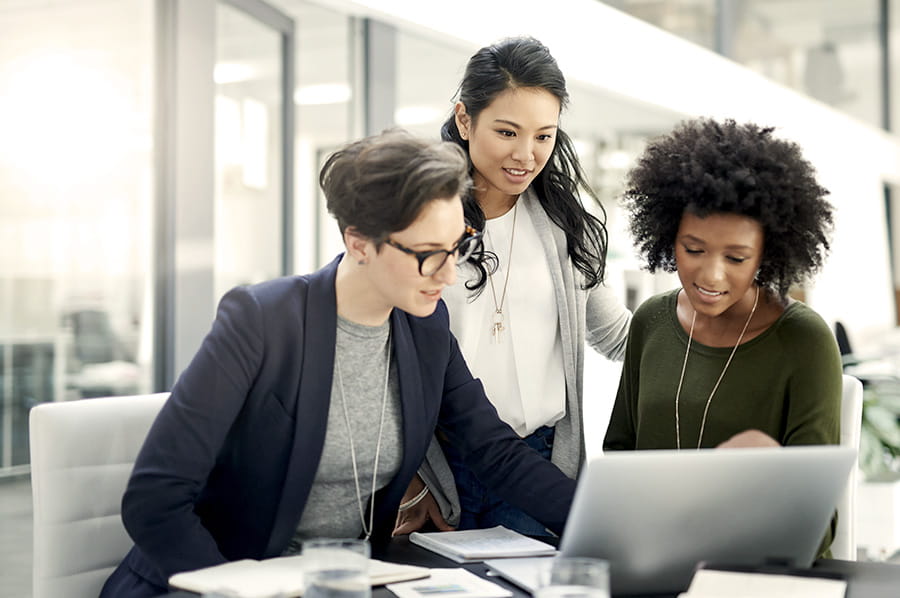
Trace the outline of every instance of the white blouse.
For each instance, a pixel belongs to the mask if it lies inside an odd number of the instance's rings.
[[[497,218],[486,220],[484,241],[486,249],[493,251],[499,258],[499,269],[492,275],[493,289],[489,280],[479,296],[472,301],[464,282],[475,278],[472,267],[461,266],[456,284],[444,290],[443,296],[449,309],[451,330],[458,340],[464,357],[474,376],[481,379],[489,398],[503,420],[522,437],[545,425],[552,425],[565,415],[566,386],[557,306],[546,254],[527,209],[518,207]],[[492,332],[496,305],[500,303],[507,274],[506,295],[502,302],[503,327],[498,340]],[[510,257],[510,242],[515,219],[515,234]]]

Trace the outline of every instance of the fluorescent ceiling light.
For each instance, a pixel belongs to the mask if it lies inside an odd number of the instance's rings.
[[[394,119],[396,124],[403,126],[421,125],[436,122],[440,122],[444,115],[442,111],[436,108],[428,106],[409,106],[398,108],[395,112]]]
[[[299,105],[320,105],[341,103],[349,101],[351,97],[351,91],[349,86],[344,83],[328,83],[324,84],[310,85],[299,87],[295,90],[294,97],[295,103]]]
[[[219,62],[214,67],[214,82],[217,84],[224,84],[241,82],[251,80],[257,77],[256,69],[246,63],[234,62]]]

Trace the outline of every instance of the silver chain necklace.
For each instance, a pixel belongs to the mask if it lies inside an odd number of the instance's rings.
[[[759,296],[759,288],[757,285],[756,292],[753,306],[734,347],[706,402],[701,423],[697,446],[698,450],[701,445],[709,408],[711,401],[721,382],[730,364],[756,310]],[[675,399],[675,413],[676,443],[677,449],[681,450],[680,431],[679,400],[689,353],[697,314],[696,309],[694,309],[684,360],[680,376]]]
[[[494,314],[492,320],[491,332],[494,343],[500,344],[501,339],[501,334],[504,329],[503,320],[504,320],[503,307],[505,300],[511,269],[511,263],[515,232],[518,201],[513,207],[513,219],[510,237],[509,250],[503,287],[499,303],[498,303],[492,275],[489,271],[488,277],[492,293],[494,308]]]
[[[347,405],[344,396],[340,361],[336,356],[336,366],[338,378],[338,385],[345,423],[347,427],[350,445],[351,459],[360,518],[366,542],[370,539],[374,526],[374,505],[378,466],[386,408],[389,377],[391,362],[391,335],[389,329],[387,343],[387,358],[379,430],[376,445],[372,479],[372,486],[370,498],[370,514],[368,528],[366,526],[362,499],[353,437]]]

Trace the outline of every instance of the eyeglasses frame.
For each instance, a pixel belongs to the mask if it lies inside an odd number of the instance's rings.
[[[418,270],[420,275],[424,277],[428,277],[432,276],[441,270],[450,256],[457,253],[461,244],[468,239],[476,241],[483,236],[483,232],[467,225],[461,237],[450,250],[440,249],[425,251],[416,251],[404,246],[389,238],[385,239],[386,244],[392,247],[415,257],[418,261]],[[445,253],[444,258],[434,271],[429,274],[424,274],[422,270],[425,261],[432,256],[442,253]]]

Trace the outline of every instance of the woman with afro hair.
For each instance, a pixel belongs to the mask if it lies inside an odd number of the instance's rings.
[[[839,444],[842,371],[838,346],[828,326],[816,312],[787,294],[790,288],[820,269],[829,248],[828,236],[834,222],[826,190],[817,183],[813,166],[802,157],[798,144],[773,137],[773,128],[703,118],[682,123],[669,134],[650,142],[635,168],[628,174],[624,199],[634,243],[650,271],[677,272],[682,287],[650,298],[636,310],[631,324],[622,375],[604,443],[604,450],[707,448],[723,446]],[[830,535],[821,546],[830,546]]]
[[[683,123],[668,135],[651,142],[628,178],[624,198],[634,242],[650,271],[678,272],[681,288],[652,297],[636,311],[629,335],[624,367],[604,446],[606,450],[626,449],[701,448],[765,439],[781,445],[838,444],[841,388],[841,362],[836,342],[824,320],[805,304],[789,297],[787,292],[821,267],[829,247],[828,235],[832,226],[832,207],[824,198],[829,192],[817,183],[812,165],[803,158],[797,144],[773,137],[773,129],[726,120],[699,119]],[[755,429],[752,436],[736,434]]]

